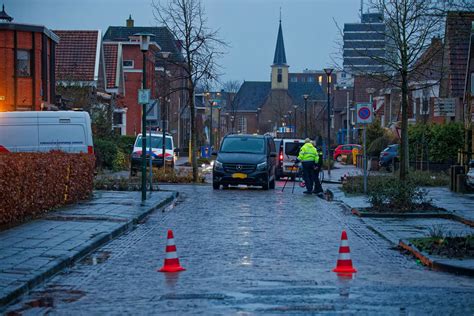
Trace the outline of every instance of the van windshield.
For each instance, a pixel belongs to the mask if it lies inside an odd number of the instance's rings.
[[[244,137],[228,137],[230,138],[225,138],[222,144],[220,152],[227,153],[249,153],[260,154],[265,153],[265,146],[264,139],[260,138]]]
[[[151,147],[154,148],[162,148],[162,137],[160,136],[152,136],[151,139]],[[166,143],[166,149],[171,150],[172,150],[172,142],[171,138],[167,137],[165,137]],[[142,138],[143,137],[139,136],[136,142],[135,147],[141,147],[142,145]],[[147,134],[146,141],[146,147],[149,148],[150,146],[150,138]]]
[[[299,154],[300,148],[305,144],[301,143],[293,143],[289,142],[285,144],[285,154],[288,156],[298,156]]]

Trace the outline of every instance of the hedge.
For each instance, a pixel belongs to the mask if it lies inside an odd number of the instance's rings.
[[[90,198],[93,190],[93,184],[95,157],[89,154],[74,154],[55,151],[47,153],[0,153],[0,228],[21,222],[29,218],[37,216],[57,207]]]

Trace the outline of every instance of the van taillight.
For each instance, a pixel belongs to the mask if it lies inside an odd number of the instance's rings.
[[[283,161],[283,154],[284,153],[280,152],[279,159],[281,161]]]
[[[94,154],[94,151],[93,146],[88,146],[88,154]]]

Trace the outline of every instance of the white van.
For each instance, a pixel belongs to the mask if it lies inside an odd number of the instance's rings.
[[[151,142],[150,139],[150,134],[146,133],[146,150],[147,166],[149,165],[150,149],[150,143],[151,145],[151,157],[153,166],[162,167],[163,165],[163,156],[162,151],[163,145],[162,141],[163,137],[163,133],[151,132]],[[142,134],[138,134],[136,139],[131,157],[131,174],[134,175],[141,167],[142,143]],[[166,166],[174,167],[176,159],[173,138],[170,134],[166,133],[165,136],[165,159]]]
[[[298,172],[298,166],[293,162],[297,157],[299,153],[300,148],[304,145],[304,139],[275,139],[275,142],[278,155],[278,161],[276,171],[277,179],[283,177],[291,177],[294,181]]]
[[[20,111],[16,112],[0,112],[0,152],[48,152],[54,150],[58,150],[71,153],[80,153],[80,152],[93,154],[93,145],[90,116],[87,112],[65,111]]]

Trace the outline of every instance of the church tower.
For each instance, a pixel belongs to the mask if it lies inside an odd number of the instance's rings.
[[[288,90],[288,69],[289,67],[286,62],[286,57],[283,38],[281,22],[281,16],[280,19],[278,34],[274,57],[272,68],[271,79],[271,90]]]

